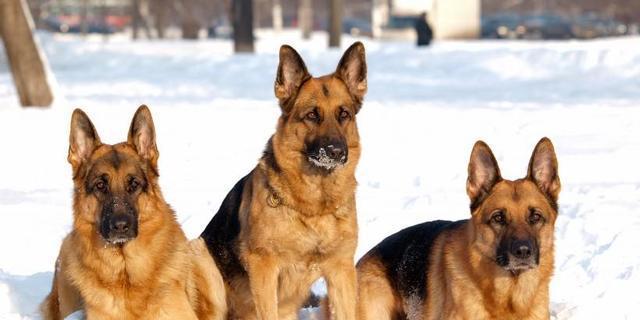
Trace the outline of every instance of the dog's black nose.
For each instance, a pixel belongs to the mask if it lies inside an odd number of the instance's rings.
[[[120,216],[115,216],[111,219],[110,223],[111,231],[118,233],[124,234],[128,232],[131,226],[132,222],[130,218],[128,216],[124,215],[118,215]]]
[[[515,257],[519,259],[526,259],[530,257],[533,253],[533,246],[530,240],[517,240],[512,242],[511,249],[511,254]]]
[[[331,144],[333,145],[328,145],[326,148],[327,155],[331,158],[335,160],[341,160],[345,155],[345,148],[338,146]]]

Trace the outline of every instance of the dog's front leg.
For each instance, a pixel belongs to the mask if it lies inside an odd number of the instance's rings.
[[[334,320],[356,320],[356,299],[357,295],[356,290],[356,270],[353,261],[353,257],[333,261],[329,261],[323,265],[323,273],[327,283],[331,317]]]
[[[249,277],[251,291],[256,309],[257,317],[260,320],[278,320],[278,294],[277,290],[278,286],[278,267],[273,257],[268,254],[258,254],[250,253],[246,259],[246,267]]]

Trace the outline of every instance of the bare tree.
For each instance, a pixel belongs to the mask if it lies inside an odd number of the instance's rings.
[[[276,32],[282,31],[283,25],[283,15],[281,1],[279,0],[272,0],[272,13],[273,27]]]
[[[390,9],[390,5],[389,0],[373,0],[371,21],[373,38],[380,38],[382,34],[382,27],[388,23],[388,18]]]
[[[80,14],[80,30],[82,35],[85,36],[87,35],[89,27],[88,22],[89,0],[83,0],[81,1]]]
[[[329,0],[329,24],[328,22],[329,30],[329,47],[340,47],[342,26],[343,0]]]
[[[168,24],[168,15],[170,6],[173,2],[170,0],[156,0],[152,2],[152,7],[151,9],[153,14],[154,20],[154,26],[156,30],[158,38],[163,39],[166,37],[166,31]]]
[[[313,14],[311,0],[300,0],[300,5],[298,11],[298,17],[299,25],[301,29],[303,39],[310,39],[313,23]]]
[[[132,23],[133,39],[139,39],[139,33],[141,26],[144,30],[147,38],[151,38],[152,36],[148,21],[148,12],[149,12],[147,0],[132,0]]]
[[[234,46],[235,52],[254,52],[253,18],[252,0],[232,0],[232,7]]]
[[[49,106],[53,100],[53,95],[51,89],[47,80],[47,76],[42,56],[33,36],[33,21],[27,5],[26,0],[2,0],[0,3],[0,35],[3,41],[14,81],[19,97],[22,106]]]
[[[200,27],[200,23],[197,18],[195,13],[198,8],[197,7],[198,4],[193,0],[182,0],[182,20],[181,24],[182,28],[182,39],[198,39],[199,35]]]

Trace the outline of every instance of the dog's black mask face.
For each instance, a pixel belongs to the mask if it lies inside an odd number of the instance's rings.
[[[359,139],[356,123],[356,115],[360,110],[366,89],[366,65],[363,45],[359,42],[352,45],[345,53],[333,73],[320,77],[312,77],[299,54],[292,48],[286,45],[281,47],[280,58],[275,85],[275,94],[279,101],[282,112],[276,139],[281,142],[282,148],[293,152],[289,157],[302,156],[301,163],[303,170],[309,169],[313,174],[330,174],[347,164],[349,160],[357,161],[359,154]],[[351,159],[349,159],[349,149],[351,149]]]
[[[138,214],[137,201],[142,192],[146,192],[147,182],[141,168],[135,159],[128,159],[131,155],[112,150],[98,159],[88,176],[86,188],[88,194],[93,195],[98,202],[99,217],[97,220],[99,224],[99,231],[104,241],[110,244],[122,245],[138,236]]]
[[[497,266],[516,276],[525,271],[542,266],[550,270],[553,258],[554,224],[558,213],[557,199],[560,188],[556,156],[550,140],[543,138],[535,147],[529,166],[529,170],[525,178],[511,181],[502,179],[496,160],[488,146],[480,140],[475,144],[470,158],[467,191],[471,201],[472,220],[474,227],[474,247],[489,260],[493,260]]]
[[[77,216],[90,223],[105,242],[109,244],[122,245],[138,236],[140,213],[145,217],[155,213],[149,201],[149,196],[157,196],[159,191],[155,188],[158,175],[157,162],[159,154],[156,146],[154,125],[149,109],[145,106],[140,106],[134,115],[129,131],[127,141],[113,145],[102,143],[94,126],[86,114],[78,108],[72,113],[68,159],[72,167],[75,191],[74,205]]]

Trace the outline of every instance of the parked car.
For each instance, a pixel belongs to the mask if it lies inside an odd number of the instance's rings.
[[[352,35],[353,36],[365,36],[372,37],[372,28],[371,23],[367,21],[362,19],[352,18],[345,18],[342,23],[343,33]]]
[[[43,24],[46,30],[63,33],[81,33],[81,27],[80,18],[76,16],[49,16],[43,19]],[[116,32],[115,27],[106,22],[98,21],[87,21],[87,33],[110,34]]]
[[[567,39],[573,37],[571,21],[557,15],[549,14],[519,15],[511,13],[502,13],[482,17],[481,28],[481,34],[483,38],[508,39]]]
[[[117,2],[105,2],[100,5],[89,3],[87,10],[87,32],[91,33],[110,34],[122,30],[131,23],[130,4],[115,1]],[[69,33],[77,33],[81,32],[82,11],[80,6],[77,2],[61,1],[44,1],[40,7],[40,21],[39,26],[54,32]]]
[[[572,26],[570,20],[557,15],[549,14],[538,14],[534,15],[523,16],[523,24],[526,30],[525,33],[525,38],[530,39],[568,39],[573,37]]]
[[[417,16],[411,15],[390,15],[388,23],[387,28],[392,29],[414,29],[415,22],[417,18]]]
[[[625,24],[610,18],[604,18],[592,13],[587,14],[576,17],[573,21],[572,31],[577,38],[588,39],[599,37],[614,36],[618,36],[628,34],[630,28]]]
[[[523,37],[526,30],[522,22],[521,17],[515,14],[505,13],[499,14],[483,16],[481,20],[481,34],[482,38],[505,39],[519,39]]]

